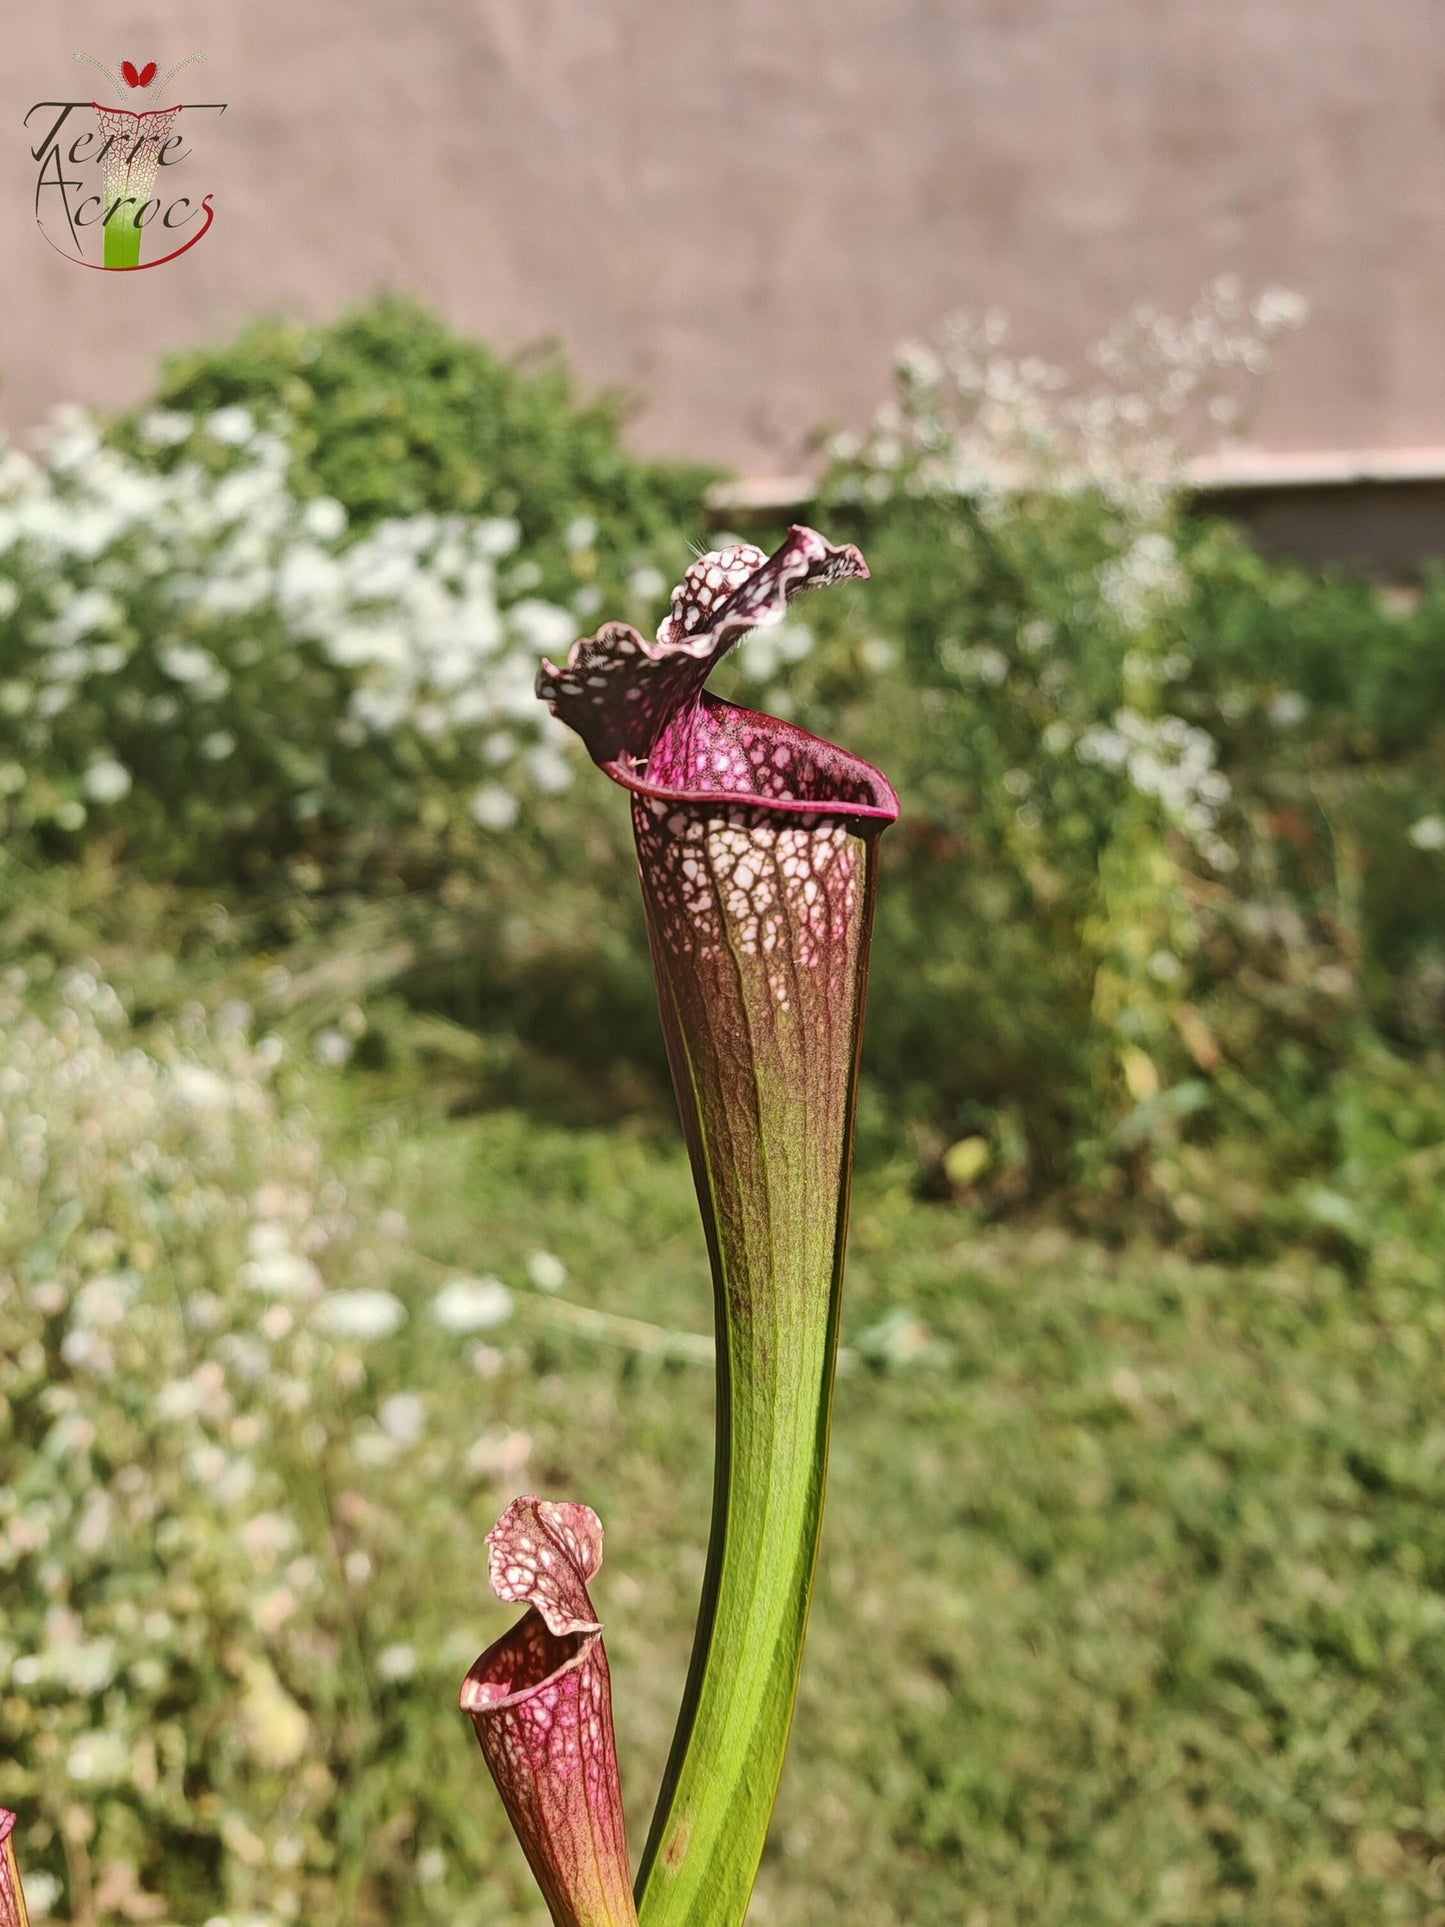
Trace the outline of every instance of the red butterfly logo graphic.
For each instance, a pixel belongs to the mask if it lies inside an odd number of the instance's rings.
[[[129,87],[136,89],[148,88],[155,78],[157,71],[157,62],[153,58],[139,72],[131,61],[125,59],[121,64],[122,75]]]

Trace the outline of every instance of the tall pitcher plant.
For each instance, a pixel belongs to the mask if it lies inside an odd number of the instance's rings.
[[[795,1699],[821,1529],[878,835],[899,811],[891,785],[867,763],[787,722],[718,700],[703,687],[716,662],[749,631],[781,621],[795,593],[869,573],[858,550],[796,527],[773,557],[746,543],[703,556],[687,571],[654,643],[620,623],[574,645],[564,667],[543,663],[537,691],[582,738],[595,764],[628,791],[663,1029],[711,1258],[717,1340],[717,1443],[712,1531],[690,1675],[632,1905],[618,1878],[626,1867],[601,1637],[584,1585],[600,1561],[601,1530],[587,1508],[518,1500],[492,1536],[492,1577],[502,1596],[528,1602],[529,1615],[473,1669],[462,1698],[559,1927],[741,1927],[780,1779]],[[576,1711],[585,1675],[590,1714]]]

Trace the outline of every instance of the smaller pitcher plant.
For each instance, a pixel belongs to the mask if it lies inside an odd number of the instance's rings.
[[[0,1808],[0,1927],[30,1927],[14,1849],[15,1813]]]
[[[714,665],[750,631],[778,623],[799,591],[868,574],[859,550],[796,527],[773,557],[746,543],[702,556],[687,572],[654,643],[620,623],[574,645],[563,668],[544,662],[537,689],[609,777],[628,791],[663,1030],[709,1249],[716,1301],[717,1443],[712,1531],[689,1680],[637,1886],[637,1918],[647,1927],[741,1927],[777,1792],[794,1707],[821,1529],[878,833],[897,817],[897,796],[878,770],[790,723],[719,700],[703,688]],[[609,1710],[598,1712],[590,1762],[578,1751],[488,1740],[487,1704],[540,1707],[552,1733],[570,1665],[606,1690],[606,1669],[586,1590],[595,1518],[582,1507],[551,1507],[547,1516],[586,1517],[569,1559],[540,1533],[541,1502],[522,1500],[529,1547],[502,1575],[510,1596],[534,1606],[513,1635],[529,1659],[513,1673],[491,1648],[463,1691],[522,1842],[558,1923],[628,1921],[614,1895],[622,1846]],[[599,1856],[583,1880],[576,1855],[590,1836]],[[496,1545],[514,1543],[516,1507],[498,1525]],[[559,1606],[549,1588],[565,1563],[569,1589]],[[559,1844],[545,1849],[540,1839],[555,1812]],[[547,1569],[547,1605],[537,1591],[536,1559]],[[573,1884],[556,1885],[562,1860]],[[546,1643],[582,1640],[574,1652]]]
[[[463,1685],[460,1704],[471,1716],[482,1750],[521,1844],[558,1927],[636,1927],[613,1731],[607,1658],[587,1587],[602,1563],[602,1527],[587,1506],[525,1497],[514,1501],[488,1536],[490,1583],[500,1600],[527,1605],[527,1614],[475,1662]]]

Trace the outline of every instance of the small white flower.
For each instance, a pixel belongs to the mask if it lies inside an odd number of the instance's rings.
[[[68,601],[54,626],[55,637],[67,642],[77,641],[97,631],[112,628],[121,620],[122,611],[116,599],[104,590],[92,588],[82,591]]]
[[[377,1656],[377,1674],[385,1681],[400,1681],[411,1677],[417,1669],[417,1655],[414,1647],[404,1643],[393,1643],[383,1648]]]
[[[90,1641],[77,1638],[73,1643],[67,1642],[51,1651],[45,1671],[77,1694],[86,1697],[102,1692],[114,1678],[116,1667],[116,1655],[113,1642],[107,1638]]]
[[[1093,726],[1077,742],[1076,754],[1081,761],[1096,763],[1107,768],[1121,768],[1128,757],[1128,741],[1118,730]]]
[[[1412,825],[1408,832],[1408,839],[1415,848],[1429,853],[1445,849],[1445,819],[1437,814],[1431,814],[1420,819]]]
[[[555,1292],[561,1290],[567,1281],[567,1270],[562,1261],[549,1251],[540,1250],[532,1253],[527,1262],[527,1271],[533,1285],[546,1292]]]
[[[357,599],[389,602],[404,598],[414,587],[418,565],[414,556],[405,552],[393,552],[380,545],[373,536],[372,542],[357,547],[342,558],[341,568],[351,592]]]
[[[61,1883],[56,1877],[43,1870],[27,1872],[25,1879],[25,1895],[29,1911],[36,1921],[44,1920],[51,1916],[62,1891]]]
[[[170,1381],[162,1386],[155,1396],[152,1408],[158,1417],[169,1422],[181,1422],[195,1418],[206,1401],[206,1391],[192,1378]]]
[[[512,517],[497,517],[482,520],[473,528],[473,546],[482,557],[492,560],[499,559],[513,552],[521,541],[521,525]]]
[[[388,1397],[379,1408],[378,1421],[383,1432],[398,1445],[409,1448],[419,1442],[426,1429],[426,1407],[423,1399],[415,1393],[400,1393]]]
[[[472,797],[469,807],[470,814],[479,827],[492,830],[503,830],[511,827],[516,823],[519,813],[517,798],[499,785],[492,784],[481,787]]]
[[[302,527],[307,535],[320,542],[331,542],[339,538],[347,526],[347,514],[343,505],[333,497],[318,497],[307,504],[301,517]]]
[[[84,675],[89,663],[88,652],[81,648],[63,648],[52,653],[46,663],[46,672],[54,681],[70,683]]]
[[[218,1071],[209,1071],[204,1064],[172,1064],[171,1069],[171,1080],[177,1096],[194,1110],[224,1110],[231,1104],[232,1088]]]
[[[290,1235],[285,1224],[269,1217],[262,1217],[252,1224],[248,1233],[248,1251],[252,1257],[258,1258],[290,1251]],[[279,1208],[279,1200],[268,1197],[265,1201],[269,1208]]]
[[[129,793],[132,787],[132,778],[128,770],[114,758],[104,758],[92,764],[86,772],[83,785],[87,795],[92,801],[103,804],[119,801]]]
[[[237,1376],[250,1383],[257,1383],[264,1379],[271,1366],[271,1358],[267,1347],[257,1338],[238,1333],[225,1335],[218,1343],[217,1349]]]
[[[579,516],[570,522],[564,534],[564,542],[569,552],[576,553],[588,550],[595,543],[598,532],[598,525],[595,519],[589,516]]]
[[[172,679],[185,685],[199,687],[213,684],[219,674],[224,676],[214,658],[204,649],[188,644],[177,644],[162,649],[157,653],[160,666]]]
[[[304,633],[312,633],[318,626],[324,630],[333,616],[342,592],[342,570],[336,558],[314,544],[298,542],[287,548],[281,560],[276,579],[276,596],[282,610]]]
[[[126,1778],[130,1750],[118,1734],[103,1731],[84,1735],[73,1745],[67,1757],[67,1773],[73,1781],[95,1784],[114,1784]]]
[[[247,467],[227,476],[216,485],[210,503],[211,510],[218,523],[225,524],[250,520],[274,498],[277,492],[277,479],[265,469]]]
[[[314,1313],[314,1322],[333,1337],[364,1340],[385,1338],[395,1332],[405,1320],[406,1309],[392,1293],[377,1288],[332,1292],[318,1304]]]
[[[120,1325],[140,1291],[141,1280],[138,1273],[129,1271],[98,1275],[76,1292],[72,1316],[76,1325],[94,1330],[110,1330]]]
[[[289,1249],[262,1250],[242,1266],[240,1272],[242,1282],[262,1295],[280,1298],[312,1298],[323,1288],[320,1274],[309,1259]]]
[[[1237,867],[1239,859],[1236,850],[1221,838],[1212,836],[1201,840],[1200,848],[1207,861],[1219,872],[1226,873],[1233,871]]]
[[[60,404],[54,408],[41,438],[51,467],[62,472],[80,469],[97,455],[101,447],[101,437],[93,419],[84,408],[73,404]]]
[[[516,603],[508,613],[507,621],[515,637],[534,652],[556,654],[569,648],[575,636],[575,624],[571,612],[536,598],[529,598]]]
[[[191,417],[181,412],[168,410],[155,410],[145,416],[140,425],[141,436],[155,447],[177,446],[190,438],[194,425]]]
[[[354,716],[370,730],[382,735],[388,734],[407,718],[410,706],[409,696],[404,690],[363,688],[353,694],[351,705]]]
[[[207,422],[208,429],[213,438],[228,446],[239,447],[250,441],[256,430],[256,422],[250,410],[238,405],[232,405],[213,412]]]
[[[430,1308],[432,1318],[446,1330],[459,1333],[491,1329],[503,1323],[513,1314],[513,1299],[505,1284],[491,1276],[453,1280],[436,1294]]]
[[[1266,711],[1270,720],[1276,727],[1287,728],[1295,726],[1305,718],[1309,711],[1309,704],[1301,693],[1294,691],[1284,691],[1271,698]]]
[[[328,1028],[320,1033],[315,1040],[314,1049],[317,1060],[326,1067],[336,1069],[343,1067],[350,1060],[354,1050],[354,1041],[338,1029]]]

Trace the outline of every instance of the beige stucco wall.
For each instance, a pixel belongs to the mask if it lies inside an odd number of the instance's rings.
[[[862,421],[884,390],[892,345],[956,308],[1006,307],[1019,341],[1056,357],[1075,353],[1140,297],[1182,307],[1208,278],[1235,269],[1253,286],[1282,281],[1310,296],[1313,322],[1287,345],[1255,434],[1276,449],[1445,444],[1445,13],[1440,0],[762,0],[430,0],[409,10],[383,0],[7,0],[1,77],[0,424],[24,428],[59,397],[120,404],[141,395],[158,349],[222,336],[258,309],[320,318],[384,283],[415,291],[461,326],[508,346],[560,335],[588,381],[622,383],[647,397],[638,439],[765,473],[793,469],[810,427]],[[198,131],[194,169],[216,193],[216,227],[183,262],[140,276],[89,274],[51,255],[32,225],[32,172],[20,119],[33,100],[76,92],[73,51],[169,62],[196,47],[209,57],[186,97],[229,100],[225,121]]]

